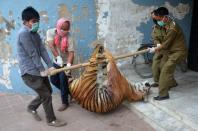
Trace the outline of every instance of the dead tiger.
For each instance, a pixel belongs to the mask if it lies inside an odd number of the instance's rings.
[[[144,90],[141,90],[137,89],[128,82],[123,76],[117,68],[115,61],[110,52],[105,49],[104,49],[102,45],[97,45],[89,61],[90,61],[91,65],[86,67],[84,73],[79,77],[81,78],[76,79],[71,83],[70,87],[70,91],[73,98],[84,108],[92,112],[102,113],[111,111],[121,104],[124,100],[133,101],[143,100],[148,93],[148,88]],[[105,59],[108,61],[98,64],[96,63],[99,61],[103,60]]]

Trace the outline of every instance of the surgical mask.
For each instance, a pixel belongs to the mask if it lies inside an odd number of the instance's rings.
[[[67,35],[68,31],[67,31],[61,29],[60,31],[60,35],[63,37]]]
[[[162,27],[166,25],[165,24],[163,21],[157,21],[157,24]]]
[[[33,32],[37,32],[39,28],[39,22],[35,22],[37,23],[33,23],[32,26],[31,31]]]

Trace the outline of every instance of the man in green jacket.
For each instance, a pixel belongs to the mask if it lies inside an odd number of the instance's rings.
[[[185,45],[185,40],[184,35],[181,29],[178,24],[171,19],[168,15],[168,9],[164,7],[161,7],[156,10],[157,14],[152,17],[156,20],[157,20],[157,24],[165,29],[165,33],[163,35],[163,39],[160,44],[160,45],[150,50],[158,53],[159,52],[163,54],[162,58],[160,59],[160,63],[159,82],[159,95],[155,97],[154,96],[154,100],[162,100],[169,99],[169,94],[168,92],[170,88],[176,86],[177,84],[175,79],[174,78],[174,72],[177,64],[181,62],[182,60],[186,59],[187,55],[187,49]]]
[[[151,34],[152,39],[154,44],[156,47],[162,45],[160,44],[164,42],[164,37],[166,33],[166,32],[165,28],[160,26],[157,24],[157,20],[155,20],[155,16],[159,15],[157,14],[157,10],[154,10],[151,14],[151,16],[153,20],[154,24],[152,33]],[[163,57],[163,53],[162,51],[160,52],[155,52],[153,59],[152,66],[152,70],[154,82],[151,86],[153,87],[157,87],[159,86],[159,82],[160,70],[162,65],[161,64],[161,58]]]

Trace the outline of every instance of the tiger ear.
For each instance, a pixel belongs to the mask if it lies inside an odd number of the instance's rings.
[[[90,44],[93,49],[93,52],[91,56],[92,57],[97,56],[95,55],[100,53],[101,55],[104,51],[103,40],[96,40],[94,41]]]
[[[104,46],[103,45],[99,45],[99,48],[98,53],[102,54],[104,51]]]
[[[90,44],[93,49],[99,48],[97,47],[100,45],[104,45],[103,42],[104,44],[104,39],[98,39],[100,40],[95,40]]]

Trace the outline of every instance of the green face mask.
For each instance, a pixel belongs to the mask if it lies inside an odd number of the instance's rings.
[[[39,22],[35,22],[37,23],[33,23],[31,30],[33,32],[37,32],[39,28]]]
[[[165,23],[162,21],[157,21],[157,24],[161,26],[161,27],[165,26]]]

